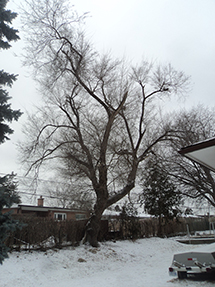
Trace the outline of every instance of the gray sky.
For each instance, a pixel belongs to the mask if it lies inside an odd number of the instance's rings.
[[[85,12],[89,12],[90,17],[86,20],[86,32],[90,39],[95,44],[96,48],[102,52],[110,50],[114,57],[123,57],[136,63],[143,58],[156,60],[160,63],[171,63],[175,69],[184,71],[186,74],[191,76],[192,85],[192,89],[186,101],[174,102],[168,102],[172,109],[180,107],[184,107],[188,108],[201,103],[207,106],[215,106],[214,84],[215,82],[215,36],[214,32],[215,24],[215,1],[211,0],[137,0],[130,1],[123,0],[71,0],[79,14]],[[13,98],[11,102],[14,109],[28,110],[32,111],[34,105],[38,104],[40,97],[36,90],[35,85],[30,76],[30,71],[22,67],[19,55],[22,51],[23,41],[21,40],[16,43],[12,43],[12,48],[6,52],[1,50],[0,57],[1,69],[11,73],[19,74],[18,80],[10,90],[10,94]],[[18,161],[16,147],[16,142],[23,137],[21,130],[23,122],[27,119],[24,114],[19,122],[12,125],[15,130],[9,141],[0,146],[0,173],[9,173],[12,171],[21,175],[21,171]],[[7,7],[14,11],[18,12],[17,4],[20,0],[10,0]],[[19,25],[19,18],[13,24],[14,28],[18,28],[22,37],[21,29]]]

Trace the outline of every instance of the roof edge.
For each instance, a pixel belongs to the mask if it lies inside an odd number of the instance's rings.
[[[215,145],[215,138],[213,138],[203,141],[190,145],[186,147],[181,148],[178,152],[178,153],[182,155],[186,155],[186,153],[187,153],[199,150],[200,149],[210,147]]]

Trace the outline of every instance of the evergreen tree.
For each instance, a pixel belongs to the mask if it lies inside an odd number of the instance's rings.
[[[8,249],[5,244],[5,241],[11,231],[14,231],[17,227],[21,227],[19,223],[11,218],[10,213],[3,214],[2,210],[5,207],[11,207],[13,203],[19,203],[20,199],[16,191],[16,184],[14,181],[14,175],[12,174],[0,178],[0,264],[2,264],[3,260],[8,257],[7,253]],[[7,90],[2,87],[11,87],[17,76],[13,74],[8,73],[3,70],[0,70],[0,144],[9,139],[8,135],[13,133],[13,130],[9,127],[8,123],[18,119],[21,115],[20,110],[12,110],[11,106],[8,102],[10,98]],[[9,10],[5,10],[6,5],[8,1],[6,0],[0,0],[0,49],[8,49],[12,46],[8,42],[19,40],[19,36],[17,35],[18,31],[12,28],[10,25],[12,21],[17,15],[17,14]]]
[[[143,180],[143,190],[140,196],[140,200],[142,204],[144,204],[145,211],[146,211],[150,214],[155,216],[159,218],[158,236],[163,236],[162,227],[162,223],[163,219],[166,221],[173,218],[177,216],[180,211],[178,207],[182,202],[182,198],[174,184],[171,181],[162,164],[158,163],[155,158],[148,160],[146,167],[147,171],[147,176]]]
[[[8,139],[8,135],[13,133],[13,130],[9,127],[8,122],[12,122],[12,120],[18,120],[22,113],[18,110],[12,110],[11,105],[7,102],[10,98],[7,90],[2,87],[11,87],[13,83],[16,79],[17,75],[7,73],[3,70],[0,70],[0,143],[2,143]],[[10,26],[13,19],[16,18],[17,14],[9,10],[5,10],[5,7],[8,1],[6,0],[0,0],[0,49],[8,49],[12,46],[8,42],[19,40],[19,36],[17,35],[18,31]]]

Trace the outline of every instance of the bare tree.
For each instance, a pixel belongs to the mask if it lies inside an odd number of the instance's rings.
[[[175,137],[173,141],[169,142],[168,147],[161,149],[166,152],[160,155],[165,163],[166,172],[170,175],[177,186],[180,187],[180,192],[185,196],[193,199],[197,202],[208,202],[213,206],[215,206],[215,180],[214,173],[208,169],[180,155],[178,152],[181,148],[195,143],[201,141],[214,137],[215,131],[215,120],[214,109],[210,109],[200,105],[188,111],[184,110],[177,115],[175,119],[175,124],[180,131],[181,129],[180,137]]]
[[[135,186],[138,168],[156,144],[170,138],[173,133],[170,123],[164,124],[159,115],[157,105],[160,99],[164,99],[172,94],[180,94],[185,93],[189,79],[183,72],[177,72],[169,65],[163,67],[144,61],[136,67],[130,67],[122,60],[114,60],[108,55],[100,55],[86,39],[80,24],[85,16],[80,17],[68,7],[68,2],[53,0],[42,0],[38,1],[27,1],[28,6],[25,10],[24,22],[28,33],[28,41],[26,63],[34,69],[36,78],[40,83],[44,97],[44,104],[35,115],[29,117],[25,130],[27,135],[26,140],[21,146],[25,161],[29,164],[29,170],[37,171],[44,162],[52,160],[64,167],[64,176],[74,177],[81,181],[90,183],[95,194],[96,200],[92,216],[87,229],[87,239],[93,246],[97,246],[97,238],[102,214],[105,209],[118,201],[128,194]]]
[[[93,207],[94,201],[95,201],[94,194],[92,191],[92,187],[88,185],[89,186],[84,186],[82,181],[80,183],[76,181],[72,182],[67,177],[67,179],[61,182],[51,182],[47,184],[44,186],[45,190],[48,194],[49,199],[53,205],[53,201],[57,206],[65,208],[78,209],[91,211]]]

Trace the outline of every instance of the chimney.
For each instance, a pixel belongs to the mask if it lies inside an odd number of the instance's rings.
[[[41,195],[39,199],[38,197],[38,206],[43,206],[44,198],[43,199]]]

